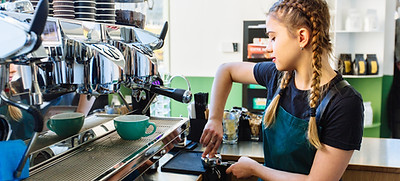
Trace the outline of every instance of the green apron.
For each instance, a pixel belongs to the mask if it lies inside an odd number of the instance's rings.
[[[23,110],[21,110],[22,115],[22,119],[18,121],[12,120],[10,116],[8,114],[8,107],[5,105],[1,106],[0,107],[0,114],[4,115],[6,117],[10,124],[12,130],[12,134],[11,135],[10,140],[22,139],[23,140],[29,139],[32,137],[34,126],[34,119],[32,115],[27,112]]]
[[[279,105],[276,114],[276,118],[274,124],[268,128],[262,127],[263,131],[264,159],[264,165],[270,168],[294,173],[309,174],[315,156],[316,150],[309,142],[307,137],[308,119],[301,119],[294,116],[289,113],[280,106]],[[335,95],[343,88],[349,85],[346,80],[342,80],[337,83],[329,90],[320,103],[316,111],[317,125],[322,118],[326,107]],[[318,125],[318,133],[322,128]],[[280,92],[280,88],[276,92]],[[267,108],[270,102],[268,101]]]
[[[265,166],[275,169],[294,173],[309,174],[312,165],[316,150],[309,142],[307,138],[308,120],[298,118],[292,115],[279,106],[277,111],[275,123],[271,127],[267,128],[263,127],[264,162]]]

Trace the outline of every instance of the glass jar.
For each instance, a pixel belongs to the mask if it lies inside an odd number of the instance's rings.
[[[377,11],[376,9],[368,9],[366,15],[364,19],[364,31],[378,31],[379,27],[379,25]]]
[[[363,23],[362,18],[360,12],[356,9],[349,9],[347,18],[346,19],[345,25],[346,31],[361,31],[363,27]]]
[[[117,24],[132,25],[142,29],[144,29],[147,10],[147,9],[151,9],[153,5],[153,1],[145,0],[116,0],[116,22]]]
[[[371,102],[365,102],[363,103],[364,105],[364,127],[369,126],[371,126],[373,123],[373,110],[371,104]]]

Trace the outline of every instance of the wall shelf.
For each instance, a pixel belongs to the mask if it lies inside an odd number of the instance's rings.
[[[382,31],[353,31],[341,30],[337,30],[334,32],[331,33],[385,33]]]
[[[386,82],[393,73],[394,41],[395,22],[393,16],[396,5],[396,0],[385,0],[381,1],[371,0],[327,0],[331,16],[331,23],[332,27],[329,32],[331,37],[333,48],[332,66],[336,68],[340,54],[351,54],[353,61],[356,54],[376,54],[379,68],[378,75],[342,75],[362,96],[364,102],[372,102],[373,116],[373,124],[365,127],[363,136],[368,137],[387,137],[388,133],[388,125],[386,115],[386,108],[388,91],[390,88]],[[346,22],[349,12],[356,10],[361,17],[360,17],[363,22],[368,9],[376,10],[376,14],[378,19],[378,29],[375,31],[364,31],[364,26],[357,31],[352,31],[346,30]]]
[[[343,75],[343,78],[379,78],[384,76],[381,74],[377,74],[379,75]]]
[[[364,129],[376,128],[381,126],[381,123],[373,123],[372,125],[364,126]]]

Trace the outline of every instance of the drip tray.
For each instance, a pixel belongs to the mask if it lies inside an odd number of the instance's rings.
[[[68,154],[64,155],[49,163],[38,168],[39,171],[31,175],[27,180],[33,180],[37,181],[44,180],[88,180],[107,179],[101,177],[103,176],[107,177],[112,173],[114,173],[125,165],[138,158],[145,157],[145,153],[149,148],[162,140],[166,136],[189,121],[184,118],[151,118],[150,122],[154,122],[157,126],[156,132],[150,136],[141,138],[142,139],[131,141],[121,139],[117,132],[115,131],[90,143],[84,145]]]

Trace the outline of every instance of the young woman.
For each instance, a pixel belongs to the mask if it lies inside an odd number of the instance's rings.
[[[10,139],[12,140],[16,139],[20,139],[25,140],[31,138],[31,137],[33,133],[34,124],[34,120],[32,116],[27,112],[26,111],[22,111],[18,108],[10,105],[2,105],[4,106],[0,106],[0,114],[4,115],[6,117],[10,124],[12,131],[12,133]],[[10,82],[17,71],[14,64],[10,64],[9,82]],[[16,93],[13,87],[9,86],[9,88],[8,92]]]
[[[200,142],[206,147],[203,156],[213,156],[220,146],[223,134],[222,121],[224,106],[233,82],[239,82],[249,84],[260,84],[268,89],[267,102],[262,130],[265,162],[264,166],[246,157],[241,157],[238,162],[227,169],[227,173],[231,173],[240,178],[252,176],[256,176],[264,180],[339,180],[344,172],[354,151],[360,149],[363,125],[363,102],[360,94],[345,82],[340,74],[331,68],[328,59],[332,49],[329,36],[330,17],[327,3],[323,0],[280,0],[273,5],[269,11],[266,21],[267,33],[270,40],[266,52],[271,54],[273,62],[251,63],[230,63],[222,65],[216,74],[212,89],[210,111],[210,118],[204,129]],[[326,108],[321,112],[322,108],[318,109],[319,104]]]

